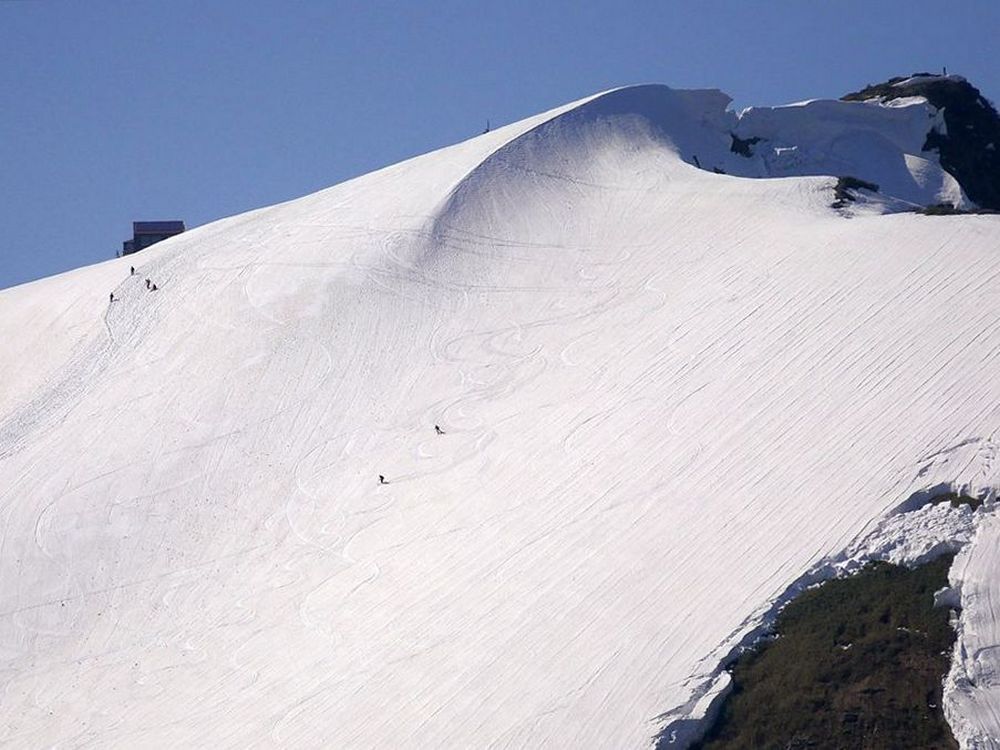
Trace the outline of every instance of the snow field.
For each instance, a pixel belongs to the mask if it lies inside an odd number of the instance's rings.
[[[3,362],[0,401],[0,672],[0,740],[11,745],[401,747],[650,746],[663,727],[695,717],[719,685],[719,664],[803,575],[843,554],[913,496],[936,486],[997,487],[1000,226],[994,217],[842,216],[830,210],[833,178],[820,176],[753,180],[696,169],[744,159],[730,152],[725,95],[648,86],[611,91],[288,203],[208,225],[139,254],[0,293],[0,341],[20,356]],[[968,747],[986,747],[997,696],[981,692],[961,705]],[[992,522],[983,520],[967,555],[962,594],[988,586],[993,558],[979,546]],[[995,623],[987,607],[965,616]]]

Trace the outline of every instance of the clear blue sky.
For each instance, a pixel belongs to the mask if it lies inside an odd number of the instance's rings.
[[[0,288],[115,256],[134,219],[183,219],[191,226],[308,193],[397,161],[480,133],[487,118],[499,125],[615,85],[653,81],[676,87],[721,87],[741,106],[836,96],[894,75],[946,67],[965,76],[995,103],[1000,95],[1000,1],[852,0],[695,1],[527,0],[412,2],[301,0],[0,0]]]

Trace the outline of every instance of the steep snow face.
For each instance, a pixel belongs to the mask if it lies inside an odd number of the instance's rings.
[[[650,745],[665,724],[695,719],[719,682],[719,663],[796,580],[867,533],[913,496],[939,485],[997,486],[1000,225],[994,217],[842,216],[830,210],[831,177],[750,180],[711,173],[712,159],[731,160],[725,95],[645,86],[606,93],[292,202],[218,222],[125,258],[0,293],[0,342],[21,357],[4,358],[0,399],[0,659],[0,740],[16,745],[97,744],[102,746],[279,744],[310,747]]]
[[[920,206],[947,202],[958,207],[971,207],[958,182],[939,165],[935,155],[922,152],[929,130],[943,126],[939,112],[919,96],[884,103],[876,101],[856,102],[817,100],[783,107],[747,109],[741,116],[735,133],[743,139],[760,138],[762,142],[753,146],[754,158],[737,173],[754,176],[829,175],[852,176],[876,183],[883,194]]]
[[[951,670],[946,683],[945,702],[946,715],[965,747],[994,748],[1000,746],[1000,673],[1000,577],[996,574],[1000,568],[1000,519],[992,515],[979,526],[973,544],[965,548],[955,561],[950,575],[952,587],[960,594],[962,608],[957,626],[959,636]]]

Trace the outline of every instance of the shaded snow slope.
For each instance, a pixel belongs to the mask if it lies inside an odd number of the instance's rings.
[[[742,139],[758,138],[762,141],[753,145],[753,157],[740,173],[755,176],[827,175],[852,176],[878,184],[881,193],[917,205],[949,203],[957,207],[972,207],[957,180],[940,167],[936,155],[922,151],[930,130],[944,127],[940,113],[922,98],[914,97],[884,103],[877,101],[856,102],[821,100],[775,108],[750,108],[743,113],[735,132]]]
[[[752,180],[710,173],[704,155],[730,158],[725,95],[645,86],[609,92],[291,202],[218,222],[129,257],[0,293],[0,341],[4,342],[3,382],[17,385],[0,396],[0,675],[0,740],[14,745],[404,747],[648,746],[665,723],[694,715],[718,675],[719,662],[795,580],[869,531],[914,494],[941,485],[997,486],[1000,223],[994,217],[842,216],[830,210],[831,177]]]

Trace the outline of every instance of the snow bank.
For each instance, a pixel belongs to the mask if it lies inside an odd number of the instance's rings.
[[[990,750],[1000,747],[1000,664],[997,657],[1000,652],[1000,581],[997,574],[1000,569],[1000,519],[994,514],[984,519],[979,525],[972,544],[964,548],[956,559],[950,574],[951,587],[959,592],[962,606],[957,624],[958,636],[952,666],[945,685],[945,706],[946,715],[963,749]]]

